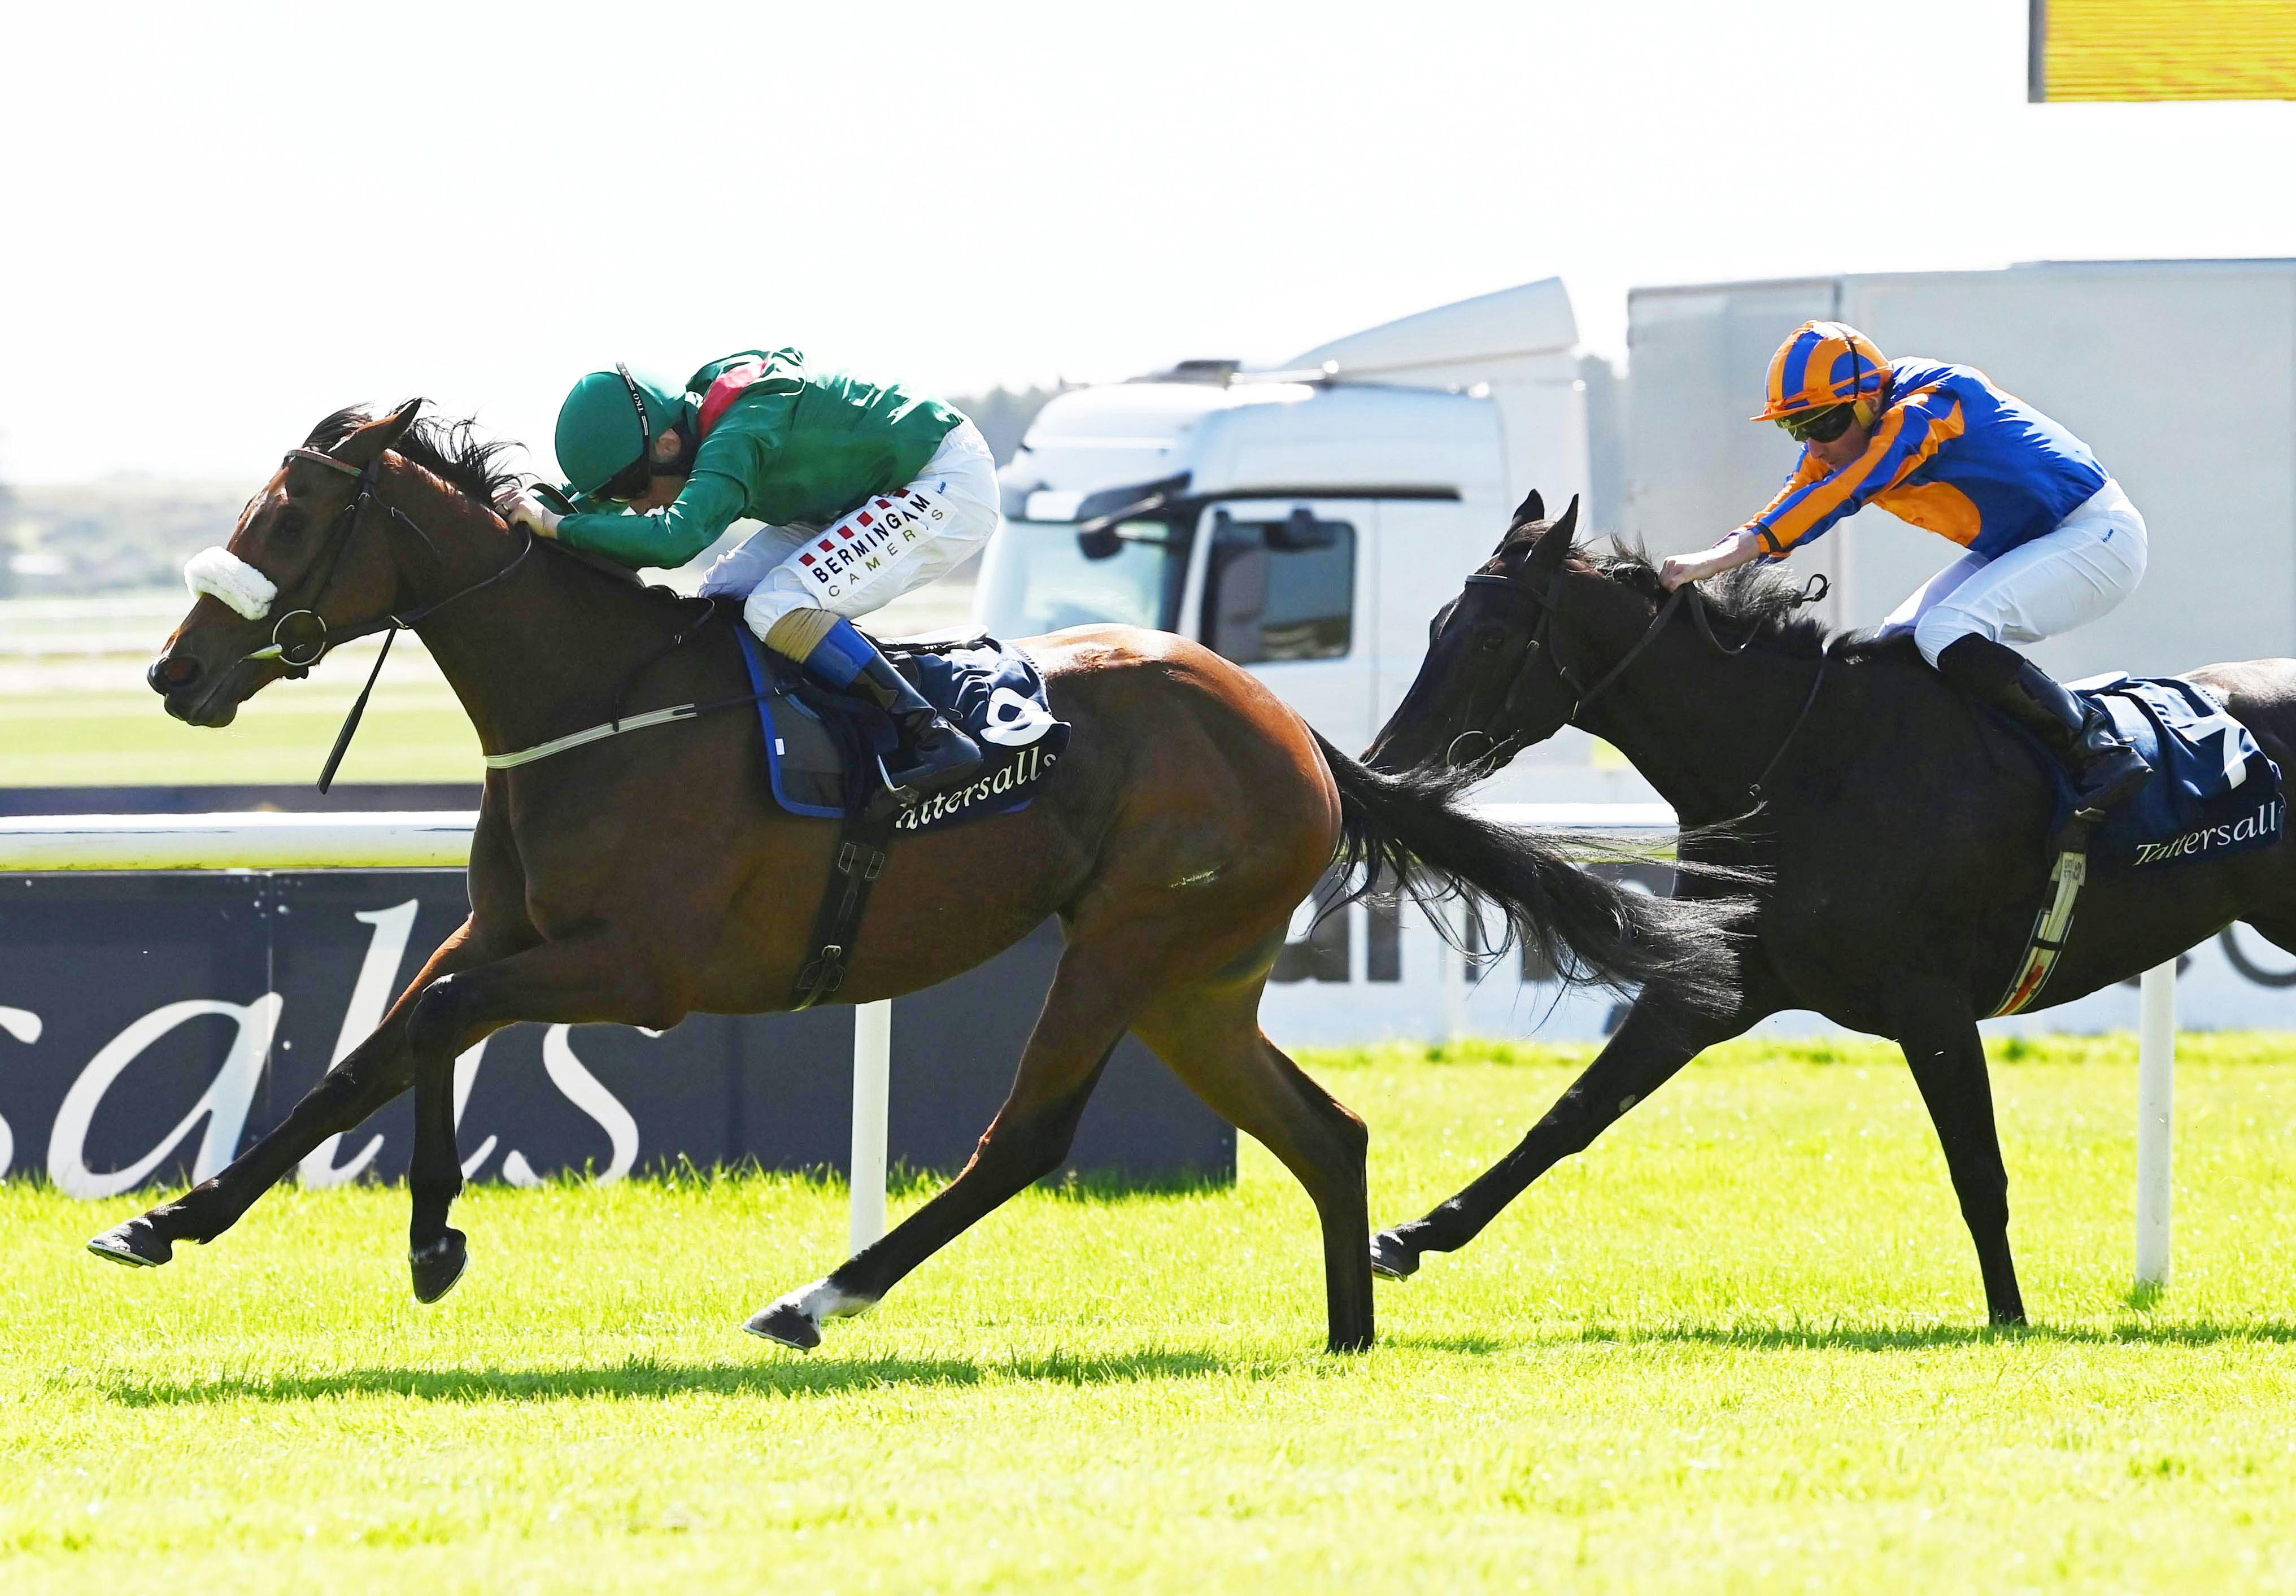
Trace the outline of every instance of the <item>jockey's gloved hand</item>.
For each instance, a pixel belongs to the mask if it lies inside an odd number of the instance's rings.
[[[555,537],[562,517],[553,511],[530,491],[521,490],[505,512],[506,519],[513,528],[524,526],[543,537]]]

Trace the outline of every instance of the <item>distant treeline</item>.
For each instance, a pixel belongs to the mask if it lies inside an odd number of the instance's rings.
[[[190,554],[226,539],[253,484],[209,484],[120,479],[95,483],[28,487],[12,491],[0,484],[0,597],[76,596],[174,585]],[[949,401],[978,424],[1002,464],[1011,458],[1029,422],[1056,391],[1033,388],[1013,392],[999,387],[980,396],[952,397]]]

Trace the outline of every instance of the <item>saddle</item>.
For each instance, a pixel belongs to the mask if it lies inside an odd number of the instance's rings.
[[[2095,824],[2079,817],[2074,785],[2059,763],[2005,715],[1996,716],[2030,747],[2053,787],[2051,895],[2038,913],[2016,976],[1990,1018],[2019,1012],[2037,1001],[2070,934],[2076,904],[2092,868],[2106,873],[2129,873],[2248,851],[2280,841],[2287,815],[2281,771],[2249,733],[2203,686],[2177,678],[2138,679],[2114,673],[2067,684],[2070,692],[2112,717],[2117,733],[2144,757],[2154,775],[2128,803]]]
[[[914,798],[889,781],[886,759],[898,749],[898,731],[876,703],[832,689],[761,645],[736,615],[733,624],[759,715],[769,786],[776,803],[791,814],[839,821],[841,831],[808,944],[815,951],[798,974],[790,1007],[800,1011],[835,994],[843,985],[858,926],[896,832],[937,831],[1026,807],[1066,748],[1071,727],[1052,717],[1041,674],[1023,652],[985,636],[904,641],[882,651],[927,700],[972,735],[986,757],[980,773],[964,787]]]

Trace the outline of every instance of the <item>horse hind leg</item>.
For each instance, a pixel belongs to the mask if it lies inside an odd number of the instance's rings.
[[[818,1346],[824,1320],[857,1314],[881,1301],[892,1287],[984,1215],[1061,1166],[1088,1099],[1148,986],[1141,972],[1156,965],[1131,937],[1099,943],[1073,942],[1065,952],[1006,1098],[965,1166],[947,1185],[882,1238],[818,1281],[775,1300],[742,1326],[748,1332],[802,1351]]]
[[[1374,1318],[1366,1187],[1367,1133],[1363,1122],[1308,1076],[1260,1031],[1257,1018],[1265,966],[1242,986],[1191,987],[1160,999],[1136,1022],[1135,1030],[1193,1090],[1231,1123],[1267,1147],[1298,1179],[1316,1207],[1324,1240],[1329,1346],[1334,1353],[1365,1350],[1374,1343]]]

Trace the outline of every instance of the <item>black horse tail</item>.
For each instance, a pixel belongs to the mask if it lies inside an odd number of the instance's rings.
[[[1659,857],[1665,844],[1508,825],[1475,814],[1464,804],[1465,790],[1483,773],[1471,767],[1381,773],[1342,754],[1317,736],[1341,796],[1342,836],[1338,860],[1349,888],[1337,904],[1398,888],[1415,900],[1446,941],[1460,946],[1460,929],[1439,905],[1463,900],[1480,921],[1487,905],[1500,912],[1507,929],[1476,951],[1496,953],[1517,937],[1564,983],[1625,989],[1655,982],[1671,999],[1702,1012],[1728,1012],[1738,1002],[1736,944],[1753,904],[1743,896],[1661,897],[1594,873],[1591,862]],[[1759,887],[1762,873],[1729,865],[1676,865],[1708,888]]]

